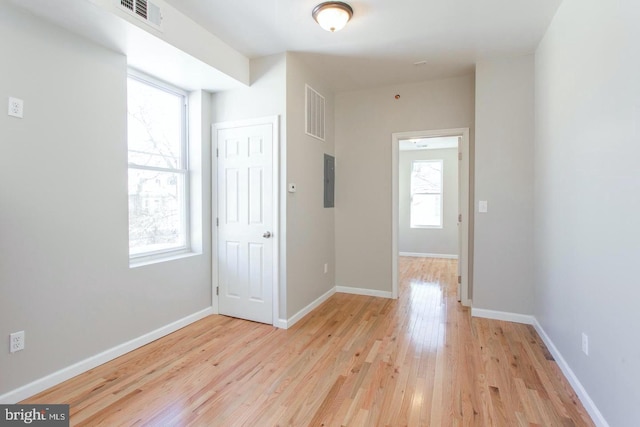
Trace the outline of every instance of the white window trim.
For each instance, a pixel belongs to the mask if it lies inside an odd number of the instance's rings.
[[[413,197],[414,194],[411,187],[411,180],[410,178],[409,199],[409,216],[410,214],[409,223],[411,229],[444,229],[444,163],[443,159],[423,159],[421,160],[413,160],[411,166],[411,171],[413,171],[415,163],[440,163],[441,183],[441,191],[438,193],[419,193],[417,194],[436,195],[440,195],[440,225],[413,225],[411,220]]]
[[[189,131],[188,100],[189,96],[188,92],[184,90],[151,76],[134,69],[128,69],[128,77],[163,91],[177,95],[182,97],[183,101],[182,105],[181,160],[181,169],[153,167],[128,163],[127,170],[132,169],[178,173],[183,175],[183,192],[184,202],[182,205],[182,213],[185,223],[185,244],[179,247],[163,250],[152,251],[131,255],[129,255],[130,267],[134,267],[182,258],[192,253],[191,246],[191,233],[190,214],[191,204],[190,181],[190,170],[188,145]]]

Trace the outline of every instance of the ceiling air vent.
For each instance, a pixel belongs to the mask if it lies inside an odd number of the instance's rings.
[[[160,29],[162,18],[159,6],[147,0],[118,0],[121,8],[125,10],[130,14],[157,29]]]
[[[305,124],[306,134],[324,141],[325,139],[325,98],[308,85],[305,85],[306,91],[306,122]]]

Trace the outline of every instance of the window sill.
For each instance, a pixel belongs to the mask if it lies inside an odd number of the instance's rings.
[[[201,253],[192,252],[185,252],[166,254],[162,254],[153,256],[136,258],[137,259],[130,259],[129,264],[129,268],[135,268],[166,262],[188,258],[201,255]]]

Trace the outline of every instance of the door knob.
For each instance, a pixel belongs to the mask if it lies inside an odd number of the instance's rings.
[[[269,238],[273,235],[270,233],[272,232],[268,231],[264,233],[263,236],[263,237],[268,239]]]

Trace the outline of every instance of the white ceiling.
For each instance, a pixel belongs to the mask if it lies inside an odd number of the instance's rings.
[[[240,52],[252,58],[288,51],[299,52],[308,65],[319,69],[336,91],[420,81],[469,73],[478,59],[532,53],[540,40],[562,0],[359,0],[347,1],[354,8],[354,17],[341,32],[333,33],[322,30],[311,17],[311,11],[321,0],[165,0]],[[419,61],[426,61],[425,65],[412,65]]]

